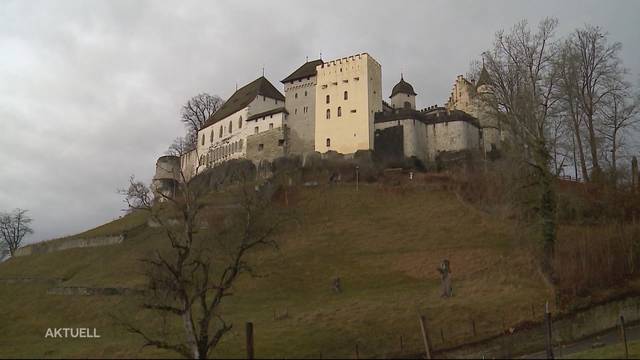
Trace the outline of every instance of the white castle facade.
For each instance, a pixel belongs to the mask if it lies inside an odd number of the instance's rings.
[[[218,111],[212,115],[198,134],[197,149],[175,160],[189,179],[204,170],[233,159],[247,158],[257,164],[263,161],[271,161],[279,157],[296,155],[305,158],[308,154],[316,152],[323,154],[333,151],[349,156],[360,150],[371,150],[386,158],[416,158],[425,163],[433,161],[442,153],[465,151],[476,151],[483,153],[499,148],[503,135],[501,129],[482,113],[478,95],[488,91],[489,79],[484,67],[477,83],[458,76],[449,99],[444,107],[433,106],[416,111],[416,94],[412,86],[402,78],[393,88],[389,103],[382,100],[382,66],[369,54],[363,53],[329,61],[316,60],[305,63],[280,82],[284,85],[284,95],[263,76],[235,91]]]

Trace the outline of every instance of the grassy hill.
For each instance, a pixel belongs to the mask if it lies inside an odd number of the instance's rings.
[[[538,274],[528,250],[530,236],[515,224],[486,215],[463,203],[451,192],[434,188],[405,188],[362,185],[357,193],[352,185],[330,187],[300,188],[294,197],[303,217],[299,223],[278,235],[279,250],[263,250],[250,258],[261,277],[244,276],[238,283],[233,297],[228,298],[224,310],[234,327],[216,351],[215,356],[244,357],[244,322],[254,322],[256,355],[262,357],[352,357],[357,342],[360,355],[380,357],[399,352],[401,335],[405,353],[416,353],[422,350],[417,316],[427,314],[436,348],[499,333],[506,326],[532,318],[531,305],[539,318],[544,301],[552,299],[552,294]],[[42,282],[8,283],[0,283],[0,357],[169,357],[173,354],[142,347],[141,339],[128,333],[112,319],[112,314],[143,323],[157,323],[152,313],[140,311],[137,297],[115,296],[67,296],[46,294],[51,285]],[[62,286],[112,287],[141,287],[144,281],[140,259],[165,241],[159,229],[146,228],[132,232],[123,244],[103,247],[78,249],[14,258],[0,265],[0,279],[22,277],[63,279]],[[44,339],[48,327],[96,327],[101,339]],[[441,299],[437,267],[444,257],[451,261],[454,295],[452,299]],[[143,216],[135,214],[88,232],[95,235],[134,228],[145,221]],[[336,294],[331,291],[331,280],[341,277],[344,293]],[[472,335],[471,319],[475,322],[478,334]],[[446,342],[441,341],[440,328]]]

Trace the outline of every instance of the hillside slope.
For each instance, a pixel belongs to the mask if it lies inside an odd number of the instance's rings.
[[[253,321],[255,328],[256,354],[260,357],[352,357],[356,342],[361,356],[377,356],[399,353],[401,335],[405,352],[420,352],[421,342],[417,318],[420,313],[428,316],[436,347],[442,347],[441,330],[446,346],[498,333],[506,326],[531,318],[532,304],[536,309],[536,318],[541,315],[542,304],[553,297],[538,275],[527,251],[527,235],[515,225],[483,214],[460,202],[454,194],[443,190],[420,188],[387,188],[376,185],[361,185],[358,192],[350,185],[332,187],[300,188],[292,199],[302,214],[301,222],[279,235],[279,250],[265,249],[251,258],[260,277],[244,276],[237,285],[235,295],[227,300],[224,310],[235,328],[216,350],[215,356],[243,357],[244,351],[244,322]],[[46,356],[55,357],[113,357],[172,356],[163,352],[147,348],[141,349],[142,342],[114,322],[112,315],[149,323],[156,321],[150,313],[139,311],[137,298],[129,296],[78,296],[48,295],[46,290],[53,285],[42,282],[12,283],[0,282],[0,357]],[[0,265],[0,278],[62,278],[61,286],[114,287],[140,287],[144,282],[140,259],[165,241],[159,229],[146,228],[131,235],[123,244],[97,248],[75,249],[15,258]],[[98,339],[44,339],[48,327],[95,327],[102,337]],[[453,277],[454,298],[441,300],[437,267],[443,258],[450,259]],[[341,277],[344,290],[341,294],[332,293],[331,284],[334,277]],[[478,335],[472,336],[472,318],[476,325]]]

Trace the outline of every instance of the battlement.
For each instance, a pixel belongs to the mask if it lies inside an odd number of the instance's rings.
[[[352,62],[360,61],[365,60],[370,60],[379,67],[381,66],[371,55],[366,52],[362,53],[348,56],[324,62],[316,67],[319,69],[326,68],[333,66],[343,65]]]

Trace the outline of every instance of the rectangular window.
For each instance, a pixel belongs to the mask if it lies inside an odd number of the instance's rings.
[[[269,123],[269,128],[270,130],[273,129],[273,123]]]
[[[259,130],[259,128],[257,125],[254,129],[254,134],[258,134]]]
[[[263,151],[264,147],[264,144],[259,144],[258,147],[258,151]]]
[[[284,144],[284,139],[279,139],[278,142],[278,146],[283,146]]]
[[[351,112],[352,113],[356,113],[356,109],[352,109]]]

